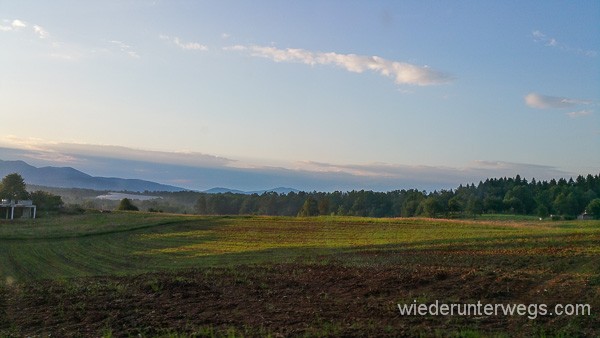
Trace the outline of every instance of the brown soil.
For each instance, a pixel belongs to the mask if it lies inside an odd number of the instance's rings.
[[[600,336],[600,324],[597,312],[600,307],[600,287],[594,282],[572,275],[559,275],[541,272],[485,271],[468,268],[426,266],[385,266],[351,267],[330,263],[325,265],[311,264],[289,264],[194,270],[168,273],[152,273],[134,276],[85,278],[63,281],[39,281],[0,288],[0,336],[56,336],[60,337],[83,336],[149,336],[181,334],[193,336],[211,335],[278,336],[430,336],[465,335],[474,332],[484,335],[502,333],[510,336],[551,335],[558,334],[584,336]],[[401,316],[397,307],[397,303],[410,304],[416,299],[420,303],[442,302],[449,303],[532,303],[589,303],[592,307],[592,316],[548,316],[529,319],[525,316]]]

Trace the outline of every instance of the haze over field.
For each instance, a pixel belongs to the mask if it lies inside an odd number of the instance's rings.
[[[299,2],[145,1],[58,2],[14,1],[0,2],[0,160],[23,160],[36,166],[70,166],[94,176],[136,178],[198,190],[220,187],[250,191],[284,186],[304,190],[389,190],[407,188],[440,189],[499,176],[545,179],[598,173],[600,169],[600,54],[600,2],[491,2],[303,1]]]

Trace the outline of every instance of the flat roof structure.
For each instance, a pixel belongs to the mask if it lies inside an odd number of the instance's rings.
[[[12,200],[2,199],[0,203],[0,213],[5,210],[5,219],[13,220],[15,213],[15,209],[23,209],[21,218],[31,218],[36,219],[36,207],[31,200],[20,200],[16,201]]]

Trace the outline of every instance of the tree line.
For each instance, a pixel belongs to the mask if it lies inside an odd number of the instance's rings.
[[[490,178],[477,184],[461,185],[455,189],[427,192],[414,189],[379,192],[361,190],[345,192],[292,192],[285,194],[270,192],[252,195],[229,193],[211,194],[188,191],[180,192],[153,192],[161,199],[139,202],[128,201],[114,202],[114,208],[125,210],[159,211],[208,215],[249,215],[304,216],[330,215],[376,217],[467,217],[491,213],[533,215],[545,218],[552,215],[569,219],[586,212],[600,219],[600,175],[579,176],[575,179],[564,179],[544,181],[526,180],[517,175],[513,178]],[[22,177],[16,173],[5,176],[0,183],[0,198],[13,200],[32,199],[40,211],[64,211],[75,204],[78,210],[96,207],[97,200],[89,196],[96,196],[97,192],[85,191],[85,195],[77,189],[57,189],[55,193],[39,190],[28,192]],[[60,195],[73,192],[77,193],[66,207]]]
[[[600,217],[600,175],[578,176],[575,180],[562,178],[558,180],[540,181],[523,179],[518,175],[513,178],[493,178],[482,181],[478,184],[462,185],[455,189],[426,192],[413,189],[384,192],[365,191],[333,192],[293,192],[286,194],[268,193],[248,195],[230,193],[212,194],[199,193],[194,209],[194,213],[209,215],[236,215],[241,214],[295,216],[335,215],[377,217],[411,217],[415,216],[438,217],[453,217],[472,216],[488,213],[499,213],[543,216],[558,215],[565,218],[572,218],[586,211]]]

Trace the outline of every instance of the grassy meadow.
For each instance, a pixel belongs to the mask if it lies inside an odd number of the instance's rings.
[[[40,291],[53,287],[88,292],[91,284],[111,295],[105,302],[118,303],[108,285],[121,285],[121,291],[135,285],[134,280],[162,280],[162,286],[176,280],[221,279],[223,288],[251,288],[262,285],[256,292],[283,294],[300,285],[310,290],[311,283],[323,282],[321,289],[315,285],[314,294],[342,292],[332,304],[343,309],[345,296],[360,312],[373,306],[383,311],[379,316],[368,311],[364,318],[338,318],[342,313],[312,313],[321,309],[322,302],[306,305],[308,325],[285,321],[301,314],[290,308],[288,316],[270,324],[268,320],[258,323],[244,316],[221,322],[213,317],[194,322],[203,316],[193,311],[183,327],[171,319],[146,325],[145,331],[135,331],[138,322],[114,323],[102,315],[95,322],[103,323],[91,335],[163,334],[167,332],[181,332],[191,336],[218,335],[224,332],[250,336],[271,334],[328,336],[374,334],[405,335],[422,334],[426,335],[513,334],[517,324],[529,325],[528,333],[545,335],[544,326],[551,321],[549,332],[559,334],[590,333],[590,321],[597,323],[600,291],[600,221],[483,220],[383,219],[344,217],[322,217],[300,218],[240,216],[230,217],[113,212],[0,222],[0,288],[5,295],[0,304],[28,303],[19,289],[53,296]],[[520,318],[496,318],[491,325],[481,320],[435,318],[429,325],[420,318],[399,318],[394,306],[400,302],[410,302],[416,299],[428,303],[434,300],[543,303],[593,303],[592,317],[566,317],[532,320]],[[40,334],[60,331],[72,318],[56,319],[28,332],[16,314],[6,310],[4,316],[0,313],[0,335]],[[266,309],[254,309],[253,313],[276,311],[289,306],[276,300]],[[234,289],[245,296],[240,301],[256,302],[247,289]],[[297,271],[305,271],[304,275],[317,274],[305,282],[300,281]],[[149,292],[160,292],[163,287],[151,287]],[[283,276],[290,279],[270,285]],[[76,292],[65,297],[82,297]],[[339,290],[341,285],[346,285],[347,291]],[[407,332],[407,319],[412,326]]]

